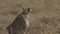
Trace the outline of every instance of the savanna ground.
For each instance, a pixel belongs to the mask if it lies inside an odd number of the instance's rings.
[[[30,15],[30,27],[29,28],[26,32],[26,34],[60,34],[60,0],[0,0],[0,34],[8,34],[7,29],[6,31],[6,26],[7,28],[9,24],[10,25],[13,21],[17,15],[17,14],[22,12],[22,8],[25,8],[29,7],[33,10],[32,11]]]

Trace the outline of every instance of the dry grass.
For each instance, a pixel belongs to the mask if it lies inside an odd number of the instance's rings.
[[[7,34],[7,32],[5,28],[12,23],[12,22],[16,16],[19,12],[22,12],[22,8],[25,8],[30,7],[32,10],[30,17],[30,27],[27,31],[26,34],[60,34],[60,1],[59,3],[60,0],[0,0],[0,26],[1,24],[0,29],[0,34],[1,34]],[[4,32],[5,33],[3,33],[3,32]]]

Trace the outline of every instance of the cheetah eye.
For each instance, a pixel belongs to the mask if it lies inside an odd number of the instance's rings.
[[[24,11],[24,8],[23,9]]]

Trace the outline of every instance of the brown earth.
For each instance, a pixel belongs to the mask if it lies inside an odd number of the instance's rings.
[[[30,27],[27,31],[26,34],[60,34],[60,0],[0,0],[0,34],[8,34],[8,33],[6,29],[7,26],[11,24],[14,19],[17,15],[18,13],[22,12],[22,8],[25,8],[30,7],[32,10],[30,17]]]

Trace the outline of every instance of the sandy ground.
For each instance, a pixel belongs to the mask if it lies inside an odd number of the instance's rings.
[[[30,15],[30,27],[29,28],[26,32],[26,34],[60,34],[60,0],[0,0],[0,34],[8,34],[7,29],[6,31],[6,27],[8,27],[13,21],[17,15],[18,13],[22,12],[22,8],[26,8],[29,7],[33,10],[32,11]]]

